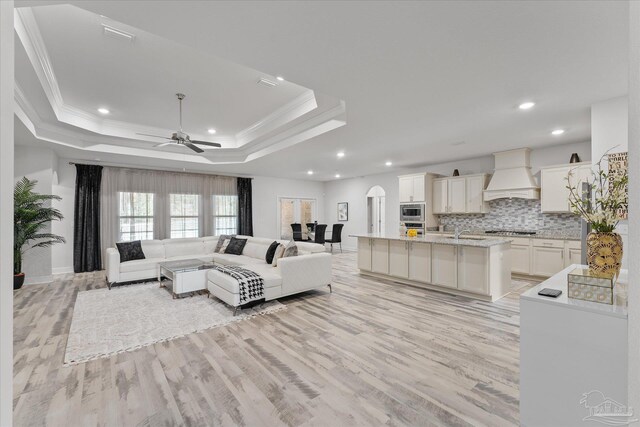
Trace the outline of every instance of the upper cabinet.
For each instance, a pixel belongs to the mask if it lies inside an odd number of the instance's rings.
[[[569,194],[567,178],[572,172],[571,185],[576,187],[580,193],[582,184],[591,177],[591,162],[585,162],[583,163],[578,163],[547,167],[541,168],[541,212],[548,212],[566,213],[571,212],[569,200]]]
[[[417,174],[399,176],[399,199],[400,203],[425,202],[427,199],[426,185],[430,175],[425,173]]]
[[[488,175],[484,174],[442,178],[435,179],[433,182],[433,212],[436,214],[459,213],[485,213],[487,210],[487,205],[483,199],[483,192],[488,182]]]

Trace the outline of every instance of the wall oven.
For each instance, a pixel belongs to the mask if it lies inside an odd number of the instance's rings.
[[[424,222],[425,218],[425,204],[421,203],[422,204],[404,204],[400,205],[400,221],[407,222],[405,221],[414,222]]]

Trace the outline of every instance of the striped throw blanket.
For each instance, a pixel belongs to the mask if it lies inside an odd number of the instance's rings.
[[[252,301],[264,298],[264,280],[260,275],[250,270],[237,266],[230,266],[216,265],[214,268],[222,273],[226,274],[237,280],[239,288],[240,303],[243,304]]]

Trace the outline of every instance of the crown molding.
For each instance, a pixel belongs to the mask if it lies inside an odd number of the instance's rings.
[[[73,131],[65,126],[43,120],[17,83],[15,91],[16,114],[35,137],[64,147],[100,153],[110,153],[136,157],[163,159],[175,159],[177,152],[173,147],[166,150],[127,145],[127,140],[138,144],[146,142],[161,143],[161,139],[135,135],[139,133],[170,135],[176,129],[163,129],[108,119],[88,112],[65,103],[44,41],[31,7],[14,9],[14,21],[15,29],[58,122],[77,127],[94,134]],[[200,134],[192,134],[193,139],[209,140],[222,143],[223,149],[207,149],[201,154],[180,154],[188,162],[199,164],[217,164],[244,163],[272,153],[341,126],[347,122],[335,119],[346,111],[344,101],[336,100],[337,104],[328,109],[324,105],[320,108],[314,91],[308,90],[245,129],[232,136],[211,138]]]

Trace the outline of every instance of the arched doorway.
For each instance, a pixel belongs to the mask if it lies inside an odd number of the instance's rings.
[[[366,195],[367,201],[367,233],[385,234],[385,191],[381,186],[377,185],[370,188]]]

